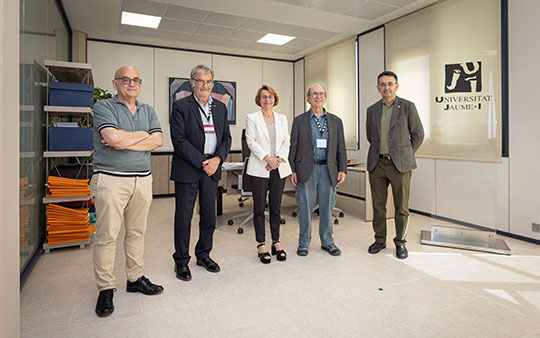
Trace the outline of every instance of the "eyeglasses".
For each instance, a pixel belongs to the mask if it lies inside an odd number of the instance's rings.
[[[264,95],[264,96],[259,97],[264,100],[268,99],[269,100],[275,99],[274,98],[274,96],[272,95],[267,95],[269,96]]]
[[[140,78],[134,77],[136,78],[123,77],[119,77],[121,78],[115,78],[115,80],[121,80],[124,85],[128,85],[132,82],[136,85],[141,85],[143,80]]]
[[[393,87],[395,83],[391,82],[386,83],[382,82],[377,85],[382,88],[387,88],[385,87],[391,88]]]
[[[207,80],[197,79],[193,79],[193,80],[196,84],[200,86],[205,85],[213,85],[213,80]]]
[[[309,94],[314,97],[317,96],[323,97],[325,96],[325,92],[313,92]]]

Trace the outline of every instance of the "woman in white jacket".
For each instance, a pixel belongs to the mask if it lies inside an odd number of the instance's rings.
[[[284,114],[275,113],[272,108],[280,102],[276,91],[269,86],[263,85],[258,91],[254,102],[261,107],[260,111],[248,115],[246,121],[246,140],[251,152],[246,172],[252,177],[254,224],[259,258],[262,263],[266,264],[271,262],[271,257],[265,245],[265,224],[264,212],[267,192],[269,196],[270,227],[272,240],[272,253],[280,261],[286,260],[286,254],[279,241],[281,215],[280,211],[283,191],[286,177],[292,174],[288,159],[290,140],[287,118]]]

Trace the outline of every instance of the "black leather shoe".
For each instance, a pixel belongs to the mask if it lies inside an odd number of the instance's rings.
[[[192,278],[190,270],[188,266],[188,264],[176,264],[175,267],[176,277],[181,280],[186,281],[190,281]]]
[[[95,310],[97,316],[101,317],[105,317],[110,315],[114,312],[113,297],[113,292],[117,290],[115,289],[106,289],[108,290],[104,290],[100,291],[97,302]]]
[[[159,293],[164,290],[163,286],[154,284],[145,276],[141,276],[134,282],[127,281],[127,285],[126,290],[128,292],[140,292],[146,295],[154,295]]]
[[[387,248],[385,243],[374,242],[373,244],[369,246],[368,251],[371,254],[375,254],[380,252],[380,250]]]
[[[403,245],[399,245],[397,246],[396,247],[396,257],[400,259],[404,259],[408,257],[408,252],[405,246]]]
[[[209,257],[207,258],[201,259],[197,259],[197,260],[196,264],[199,266],[204,266],[207,271],[215,273],[220,272],[220,268],[218,264],[210,258]]]

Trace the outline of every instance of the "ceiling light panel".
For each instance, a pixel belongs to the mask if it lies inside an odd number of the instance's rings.
[[[206,23],[235,28],[239,26],[249,18],[238,16],[225,14],[216,12],[212,12],[206,19],[204,22]]]
[[[169,18],[182,20],[194,22],[202,22],[209,15],[210,11],[203,10],[186,7],[180,6],[170,5],[165,15],[165,17]]]
[[[250,18],[239,27],[242,28],[249,30],[261,32],[269,32],[278,27],[281,23],[263,20],[251,18]]]
[[[191,33],[193,33],[196,31],[200,24],[198,23],[191,22],[180,20],[176,20],[164,18],[161,21],[159,28],[160,29],[172,31]]]
[[[121,23],[125,25],[139,26],[141,27],[156,28],[158,27],[162,17],[129,12],[122,11]]]
[[[224,37],[229,35],[233,30],[234,29],[226,27],[211,25],[205,24],[201,24],[195,33],[204,35],[213,36],[219,36]]]
[[[310,7],[314,4],[318,2],[320,0],[273,0],[275,1],[289,4],[304,7]]]
[[[262,43],[276,45],[282,45],[294,39],[296,37],[290,36],[268,33],[263,37],[256,42]]]
[[[145,14],[157,16],[163,16],[167,9],[168,5],[166,4],[156,2],[152,1],[142,0],[124,0],[122,6],[122,10],[124,11]]]

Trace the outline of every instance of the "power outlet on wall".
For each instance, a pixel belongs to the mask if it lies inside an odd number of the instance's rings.
[[[533,232],[537,232],[540,233],[540,224],[534,223],[532,223],[532,230]]]

